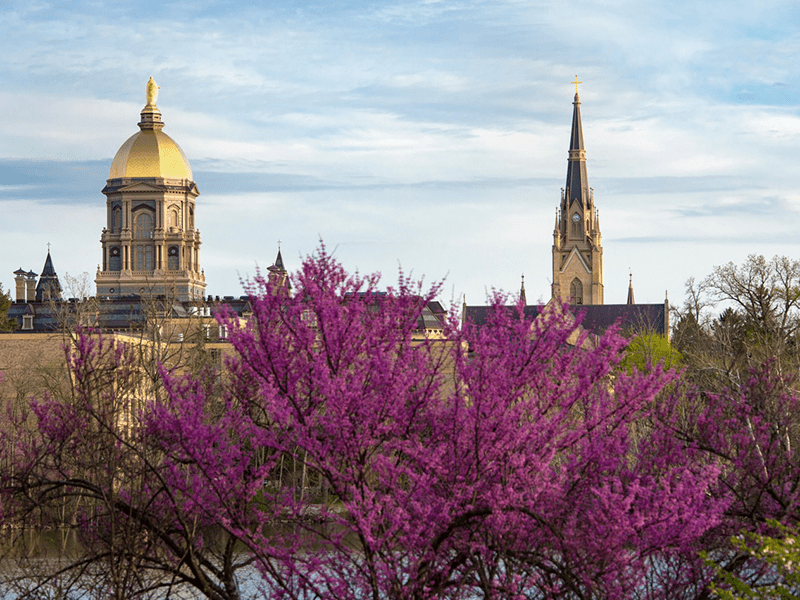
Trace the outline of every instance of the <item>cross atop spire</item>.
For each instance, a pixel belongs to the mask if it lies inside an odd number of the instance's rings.
[[[575,79],[572,83],[574,83],[576,87],[576,98],[578,95],[578,84],[582,84],[583,83],[582,81],[578,81],[578,78],[576,74]]]

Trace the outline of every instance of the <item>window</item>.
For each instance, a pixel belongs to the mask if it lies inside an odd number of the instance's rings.
[[[120,248],[116,246],[110,248],[109,271],[120,271],[121,267]]]
[[[111,229],[113,233],[118,233],[121,231],[122,217],[122,213],[121,208],[118,206],[112,209],[112,218]]]
[[[135,247],[134,260],[135,258],[134,270],[143,271],[153,271],[153,246],[149,244],[137,244]]]
[[[134,270],[141,271],[152,271],[154,268],[154,248],[152,242],[154,231],[154,219],[152,214],[148,211],[140,211],[136,213],[134,220],[134,238],[136,242],[133,249],[133,256]]]
[[[168,250],[168,270],[175,271],[179,270],[179,250],[178,246],[170,246]]]
[[[154,228],[154,223],[153,216],[148,212],[139,211],[135,217],[135,232],[134,236],[136,240],[148,240],[153,238]]]
[[[570,301],[572,304],[581,305],[583,304],[583,287],[582,283],[578,278],[574,278],[571,283],[570,288]]]

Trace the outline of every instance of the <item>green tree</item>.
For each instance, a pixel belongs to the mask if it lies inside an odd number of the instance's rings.
[[[798,344],[798,329],[800,325],[800,261],[780,256],[767,260],[764,256],[752,254],[740,266],[733,263],[715,267],[710,275],[698,283],[692,278],[687,281],[685,300],[682,307],[675,310],[676,324],[673,330],[673,345],[686,359],[688,377],[703,390],[713,391],[730,386],[739,387],[746,380],[751,369],[768,361],[777,375],[786,375],[800,371],[800,348]]]
[[[16,327],[16,323],[12,320],[8,320],[7,315],[12,303],[11,297],[9,293],[3,290],[2,282],[0,285],[0,331],[13,331]]]
[[[776,530],[776,536],[761,535],[749,532],[745,532],[731,540],[734,546],[742,555],[756,559],[762,568],[754,568],[753,573],[765,571],[769,573],[773,582],[768,584],[752,585],[740,576],[736,576],[713,562],[708,562],[717,570],[718,582],[711,586],[715,596],[724,600],[741,600],[781,598],[788,599],[800,598],[800,533],[796,528],[785,526],[775,521],[770,521],[769,525]]]
[[[683,361],[681,354],[671,345],[668,336],[649,331],[640,333],[632,337],[625,353],[625,357],[621,363],[621,368],[625,369],[628,373],[632,373],[634,367],[641,372],[651,367],[661,364],[666,368],[679,368]]]

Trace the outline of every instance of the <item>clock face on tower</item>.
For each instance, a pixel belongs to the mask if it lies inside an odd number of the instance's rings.
[[[574,223],[578,223],[580,221],[580,217],[577,213],[572,216],[572,220]]]

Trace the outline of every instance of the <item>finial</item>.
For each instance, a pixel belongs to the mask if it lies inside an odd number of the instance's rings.
[[[634,292],[632,282],[632,272],[629,267],[629,287],[627,301],[627,305],[634,305],[635,303],[634,296]]]
[[[147,103],[140,113],[142,119],[138,124],[141,130],[149,130],[160,131],[164,126],[160,111],[156,105],[159,87],[151,76],[146,84],[146,95]]]
[[[155,106],[158,96],[158,91],[160,88],[151,76],[148,81],[146,87],[146,93],[147,105]]]
[[[281,248],[282,241],[280,239],[278,240],[277,241],[278,246],[279,248],[279,252]]]
[[[49,242],[46,244],[48,248],[48,255],[50,252],[51,243]]]
[[[576,80],[570,83],[574,83],[576,87],[576,97],[578,94],[578,84],[582,84],[583,83],[582,81],[578,81],[578,78],[576,74],[575,79]]]

